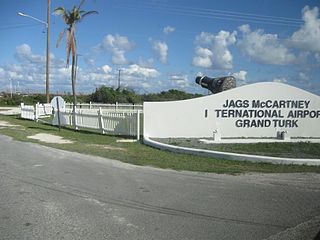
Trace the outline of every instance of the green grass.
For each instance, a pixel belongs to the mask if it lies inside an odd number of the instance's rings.
[[[152,166],[167,169],[208,172],[235,174],[250,172],[277,173],[294,172],[313,172],[320,173],[320,167],[301,165],[280,165],[260,163],[255,163],[244,161],[238,161],[224,160],[207,157],[203,157],[184,154],[179,154],[161,150],[146,146],[138,142],[134,143],[120,143],[116,141],[119,137],[108,136],[86,131],[76,131],[66,128],[62,128],[60,132],[58,128],[48,125],[42,123],[24,120],[11,116],[4,116],[0,115],[0,120],[9,122],[21,126],[15,127],[7,127],[0,129],[0,134],[10,136],[16,140],[21,141],[29,141],[60,149],[108,158],[115,159],[128,163],[137,165]],[[36,140],[28,139],[27,137],[38,133],[50,133],[74,141],[72,144],[52,144],[40,142]]]
[[[239,153],[244,154],[249,154],[269,156],[288,158],[313,158],[320,159],[320,143],[297,142],[295,143],[292,142],[288,143],[279,142],[269,143],[257,143],[235,144],[204,144],[199,142],[198,139],[159,139],[159,141],[172,145],[185,147],[196,148],[218,151],[227,152]]]

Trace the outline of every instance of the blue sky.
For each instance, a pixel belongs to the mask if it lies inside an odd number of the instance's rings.
[[[320,0],[226,0],[222,1],[206,0],[86,0],[82,10],[97,10],[99,14],[89,16],[77,25],[77,40],[79,57],[78,66],[77,92],[89,93],[101,85],[117,87],[119,68],[122,87],[133,89],[139,93],[156,92],[171,89],[175,89],[197,93],[207,93],[195,83],[195,78],[198,74],[213,77],[232,75],[236,77],[238,86],[256,82],[269,81],[281,82],[301,88],[319,95],[320,91],[320,21],[319,14]],[[45,92],[45,66],[46,30],[44,25],[29,18],[18,16],[16,12],[23,12],[46,22],[47,0],[1,0],[4,12],[0,16],[0,90],[9,91],[11,82],[14,90],[37,92]],[[50,91],[54,93],[59,92],[71,92],[70,69],[65,67],[66,54],[64,41],[56,48],[58,36],[65,26],[60,16],[51,15],[51,43],[50,47],[51,59]],[[68,9],[81,2],[70,0],[51,0],[51,10],[61,5]]]

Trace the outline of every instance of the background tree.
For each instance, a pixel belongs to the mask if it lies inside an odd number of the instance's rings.
[[[59,7],[54,10],[54,15],[61,15],[63,19],[67,26],[59,35],[57,46],[58,47],[64,35],[66,35],[66,40],[67,60],[66,58],[67,67],[69,66],[70,54],[72,56],[71,75],[72,90],[73,98],[73,122],[75,127],[75,122],[76,98],[76,91],[75,87],[76,83],[76,73],[77,49],[75,31],[76,33],[76,24],[82,20],[85,17],[91,14],[98,14],[98,11],[84,11],[80,9],[84,2],[84,0],[82,0],[78,6],[74,6],[71,11],[67,10],[63,7]]]

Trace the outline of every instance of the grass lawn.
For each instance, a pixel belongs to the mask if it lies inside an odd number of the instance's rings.
[[[262,163],[256,163],[241,161],[222,160],[213,158],[174,153],[157,149],[143,145],[139,142],[131,143],[116,142],[120,137],[108,136],[86,131],[76,131],[66,128],[62,128],[60,132],[58,128],[42,123],[19,119],[18,117],[0,115],[0,121],[5,121],[17,126],[6,127],[0,128],[0,134],[10,136],[16,140],[34,142],[44,145],[60,149],[77,152],[85,154],[94,155],[118,160],[132,164],[139,165],[151,166],[168,169],[207,172],[235,174],[251,172],[276,173],[295,172],[313,172],[320,173],[320,166],[279,165]],[[46,143],[26,138],[38,133],[47,133],[56,135],[75,142],[70,144],[58,144]],[[290,153],[295,146],[288,146],[287,153]],[[251,151],[255,151],[256,147],[252,147]]]
[[[228,144],[224,144],[218,143],[208,144],[200,143],[198,139],[186,139],[182,138],[176,139],[172,139],[157,139],[158,141],[172,145],[184,147],[204,149],[217,151],[238,153],[243,154],[248,154],[270,156],[288,158],[311,158],[320,159],[320,143],[296,142],[297,143],[291,142],[278,142],[262,143]]]

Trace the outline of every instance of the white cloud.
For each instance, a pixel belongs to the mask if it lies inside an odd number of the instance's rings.
[[[85,61],[88,65],[93,66],[94,66],[96,62],[94,58],[90,57],[85,57]]]
[[[132,49],[134,45],[129,41],[127,37],[123,36],[121,36],[117,34],[114,36],[110,34],[109,34],[104,38],[103,42],[103,46],[106,48],[117,49],[128,50]]]
[[[243,32],[244,33],[250,33],[251,32],[250,27],[248,24],[243,24],[245,25],[240,25],[242,26],[238,27],[239,31]]]
[[[211,50],[207,48],[197,47],[195,51],[196,55],[193,59],[193,65],[198,67],[209,68],[212,66],[212,62],[211,59],[213,55],[213,54]]]
[[[163,33],[168,35],[169,34],[174,32],[175,30],[175,28],[170,26],[166,26],[165,28],[164,26]]]
[[[127,64],[128,62],[124,55],[125,53],[125,51],[121,50],[117,50],[113,52],[112,59],[112,63],[115,64],[121,65],[122,64]]]
[[[15,57],[17,61],[17,63],[8,64],[0,66],[2,70],[1,72],[0,85],[4,86],[8,86],[8,80],[10,79],[13,85],[17,85],[19,81],[19,83],[21,90],[31,89],[40,91],[45,92],[45,67],[46,57],[43,55],[38,55],[33,52],[31,47],[27,44],[22,44],[16,47]],[[65,68],[65,60],[56,58],[53,54],[50,54],[50,58],[51,62],[50,67],[50,89],[57,89],[57,85],[63,85],[70,84],[70,68]]]
[[[296,59],[295,55],[284,45],[280,41],[277,34],[270,34],[264,33],[263,29],[259,29],[255,31],[251,31],[249,25],[243,25],[238,28],[243,34],[243,38],[239,40],[237,45],[242,52],[254,60],[262,63],[280,65],[284,65],[291,64],[295,63]]]
[[[29,89],[45,92],[45,61],[39,64],[38,62],[28,60],[27,56],[37,56],[27,44],[17,47],[16,55],[20,57],[15,58],[20,62],[14,64],[0,65],[0,85],[4,90],[9,89],[10,79],[14,87],[19,82],[22,91]],[[116,87],[117,85],[118,72],[116,71],[109,65],[104,64],[98,67],[91,67],[84,69],[78,66],[77,77],[77,91],[92,91],[95,87],[103,85],[111,87]],[[151,67],[141,66],[136,64],[132,64],[127,67],[122,69],[121,75],[123,82],[121,82],[122,86],[133,87],[131,88],[140,89],[142,85],[150,85],[149,81],[154,79],[161,74],[155,69]],[[70,82],[71,66],[65,69],[65,61],[52,55],[51,59],[50,74],[50,92],[63,91],[71,91],[71,80]],[[116,43],[123,47],[123,49],[130,49],[125,40],[120,43]],[[114,46],[116,45],[112,41],[107,43]],[[44,56],[37,55],[41,58]]]
[[[314,56],[318,64],[320,64],[320,53],[315,53],[315,55]]]
[[[237,73],[233,73],[232,76],[233,76],[237,79],[235,80],[240,80],[245,81],[246,79],[247,71],[242,70]]]
[[[37,62],[28,60],[27,56],[38,56],[33,53],[31,47],[27,45],[20,45],[17,48],[16,56],[19,63],[15,64],[0,65],[0,84],[3,89],[8,89],[10,81],[7,80],[11,79],[14,86],[19,82],[21,90],[25,91],[27,89],[37,90],[43,92],[45,91],[45,62],[40,64]],[[92,67],[84,69],[78,66],[77,79],[77,91],[92,91],[96,86],[105,85],[112,87],[117,86],[117,72],[115,72],[111,66],[105,64],[98,67]],[[143,84],[147,85],[150,79],[154,79],[161,74],[156,69],[149,67],[145,67],[134,64],[128,67],[123,69],[122,74],[123,80],[124,78],[123,86],[135,87],[138,90]],[[65,61],[56,58],[52,55],[50,70],[50,92],[61,91],[70,91],[71,89],[70,79],[71,67],[65,68]],[[37,55],[41,58],[44,56]]]
[[[19,73],[10,71],[7,72],[7,73],[10,79],[22,80],[23,79],[23,75]]]
[[[160,75],[158,71],[156,69],[150,68],[142,67],[136,64],[133,64],[128,67],[129,68],[124,68],[122,69],[124,74],[135,77],[142,78],[140,77],[147,78],[154,78],[159,76]]]
[[[138,61],[138,65],[142,67],[149,67],[149,68],[153,66],[154,60],[153,58],[146,59],[146,60],[140,57]]]
[[[105,50],[109,51],[112,55],[112,63],[117,64],[127,64],[128,62],[125,56],[126,51],[127,51],[131,50],[134,46],[135,45],[131,42],[129,40],[126,36],[121,36],[117,34],[115,35],[108,34],[104,39],[101,45],[101,47]]]
[[[19,55],[25,56],[26,55],[32,55],[31,47],[27,44],[23,44],[16,47],[16,53]]]
[[[220,31],[216,36],[210,33],[202,32],[200,35],[196,36],[196,43],[197,45],[195,51],[196,56],[193,59],[193,65],[198,67],[218,69],[230,69],[233,67],[232,60],[233,62],[233,57],[228,47],[236,43],[236,32],[231,33],[226,31]]]
[[[301,72],[299,72],[299,79],[305,81],[309,80],[309,76],[305,73]]]
[[[311,10],[309,6],[305,6],[302,10],[302,17],[304,21],[304,25],[297,31],[292,34],[291,38],[288,39],[289,44],[294,47],[302,50],[316,52],[320,52],[320,29],[319,8],[315,7]]]
[[[47,60],[46,59],[44,56],[38,55],[33,54],[31,48],[28,44],[23,44],[16,47],[15,57],[16,57],[18,61],[23,62],[39,63],[43,63]]]
[[[282,78],[275,78],[271,81],[281,83],[286,83],[287,81],[288,80],[284,77],[280,77]]]
[[[61,78],[61,79],[70,78],[71,68],[71,66],[67,67],[69,68],[64,67],[56,68],[54,72],[55,76]]]
[[[111,79],[112,80],[115,80],[116,78],[115,74],[110,74],[110,72],[106,72],[106,70],[105,66],[101,66],[103,67],[98,67],[96,68],[83,70],[81,74],[79,75],[81,76],[80,78],[85,81],[92,84],[98,84],[102,85],[102,84],[106,85],[110,84]]]
[[[158,41],[154,41],[152,47],[159,59],[161,63],[165,64],[167,63],[168,49],[168,45],[164,42]]]
[[[200,44],[209,45],[210,45],[214,42],[215,36],[213,34],[205,32],[201,32],[199,36],[198,34],[196,37],[196,42]]]
[[[101,67],[105,74],[106,73],[109,73],[113,70],[112,69],[110,66],[106,65],[105,65]]]
[[[182,74],[175,74],[170,76],[171,84],[170,88],[177,88],[181,89],[181,88],[183,89],[189,86],[190,84],[189,85],[188,75]]]

